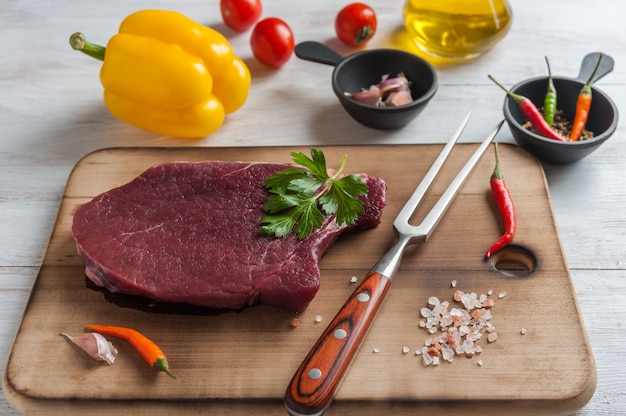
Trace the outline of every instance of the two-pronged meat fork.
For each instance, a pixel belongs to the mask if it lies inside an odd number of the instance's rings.
[[[409,221],[467,124],[470,114],[468,114],[454,135],[444,147],[435,161],[393,222],[393,227],[398,239],[395,244],[368,273],[331,322],[299,367],[286,390],[285,405],[290,415],[295,416],[322,415],[330,404],[338,387],[373,321],[398,270],[405,248],[412,243],[426,241],[430,236],[469,175],[502,126],[502,120],[480,145],[430,211],[419,225],[411,225]]]

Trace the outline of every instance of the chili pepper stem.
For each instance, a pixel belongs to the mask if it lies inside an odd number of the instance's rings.
[[[503,179],[503,176],[500,169],[499,158],[498,143],[494,141],[495,155],[495,166],[492,174],[491,179]]]
[[[595,67],[583,88],[584,89],[591,90],[591,87],[592,81],[599,67],[603,57],[603,54],[600,54],[597,62]]]
[[[72,34],[69,41],[72,48],[79,51],[84,53],[89,56],[102,61],[104,60],[106,48],[100,45],[95,44],[87,41],[83,33],[79,32]]]
[[[506,92],[506,93],[510,98],[514,100],[515,103],[519,105],[520,103],[526,99],[525,97],[518,94],[516,94],[512,92],[497,81],[493,76],[489,74],[488,77],[497,85]]]
[[[161,371],[166,373],[168,375],[173,378],[177,377],[170,371],[168,363],[166,359],[164,358],[159,358],[154,362],[153,366],[157,371]]]

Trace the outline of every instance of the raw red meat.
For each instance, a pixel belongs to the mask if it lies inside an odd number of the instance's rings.
[[[239,309],[257,303],[282,307],[298,312],[305,309],[318,291],[320,274],[318,264],[320,258],[341,233],[348,230],[376,227],[379,223],[386,196],[386,183],[381,179],[363,174],[370,190],[364,201],[365,211],[352,227],[338,226],[333,218],[327,218],[323,226],[301,241],[293,235],[281,238],[261,236],[258,225],[264,214],[262,208],[267,192],[262,184],[267,177],[290,165],[282,164],[227,162],[206,162],[173,162],[152,167],[129,183],[104,193],[78,208],[74,216],[72,231],[89,279],[113,293],[142,296],[156,301],[183,303],[219,309]]]

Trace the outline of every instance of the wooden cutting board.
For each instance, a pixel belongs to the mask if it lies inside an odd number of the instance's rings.
[[[326,147],[328,166],[337,167],[343,155],[348,155],[347,172],[364,172],[384,178],[388,184],[388,203],[379,228],[341,237],[321,261],[321,289],[307,310],[297,316],[300,323],[295,329],[289,325],[294,313],[262,306],[221,314],[156,313],[111,303],[102,292],[87,287],[81,260],[77,255],[71,234],[72,215],[78,205],[113,187],[124,184],[154,164],[177,160],[218,160],[290,162],[289,151],[308,152],[308,148],[265,147],[261,148],[122,148],[101,150],[88,155],[77,164],[69,179],[54,229],[5,369],[3,388],[11,405],[25,414],[109,414],[120,411],[142,414],[285,415],[282,400],[288,381],[328,322],[354,289],[353,276],[362,277],[394,241],[391,223],[440,150],[442,145],[400,145],[386,146]],[[498,263],[499,271],[483,259],[485,250],[502,234],[500,217],[490,196],[489,181],[494,165],[493,149],[488,150],[428,242],[408,248],[398,275],[379,314],[327,414],[332,415],[417,415],[443,411],[448,414],[569,414],[584,406],[593,394],[596,382],[595,365],[554,221],[550,198],[542,168],[532,156],[515,146],[500,145],[501,166],[516,204],[519,227],[515,242],[536,255],[508,253]],[[422,347],[429,335],[419,327],[420,311],[431,295],[450,302],[455,289],[480,294],[494,291],[493,323],[499,336],[497,342],[480,341],[484,351],[470,359],[461,356],[437,366],[426,366],[414,351]],[[92,360],[58,334],[62,331],[79,336],[88,322],[134,327],[155,340],[167,354],[176,379],[150,369],[128,344],[113,340],[121,353],[113,367]],[[424,215],[477,146],[472,144],[458,144],[416,215]]]

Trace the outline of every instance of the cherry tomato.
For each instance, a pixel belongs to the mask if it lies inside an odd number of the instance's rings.
[[[220,8],[223,21],[229,27],[237,31],[244,31],[253,26],[256,21],[261,17],[262,9],[261,0],[220,0]]]
[[[377,26],[377,18],[373,9],[367,5],[362,3],[352,3],[345,7],[337,14],[335,22],[335,30],[338,37],[343,43],[352,46],[359,46],[364,44],[374,36]]]
[[[287,23],[280,19],[274,17],[270,17],[262,20],[257,23],[253,30],[250,41],[252,52],[256,59],[265,65],[276,68],[280,67],[288,61],[293,53],[295,45],[293,33]]]

